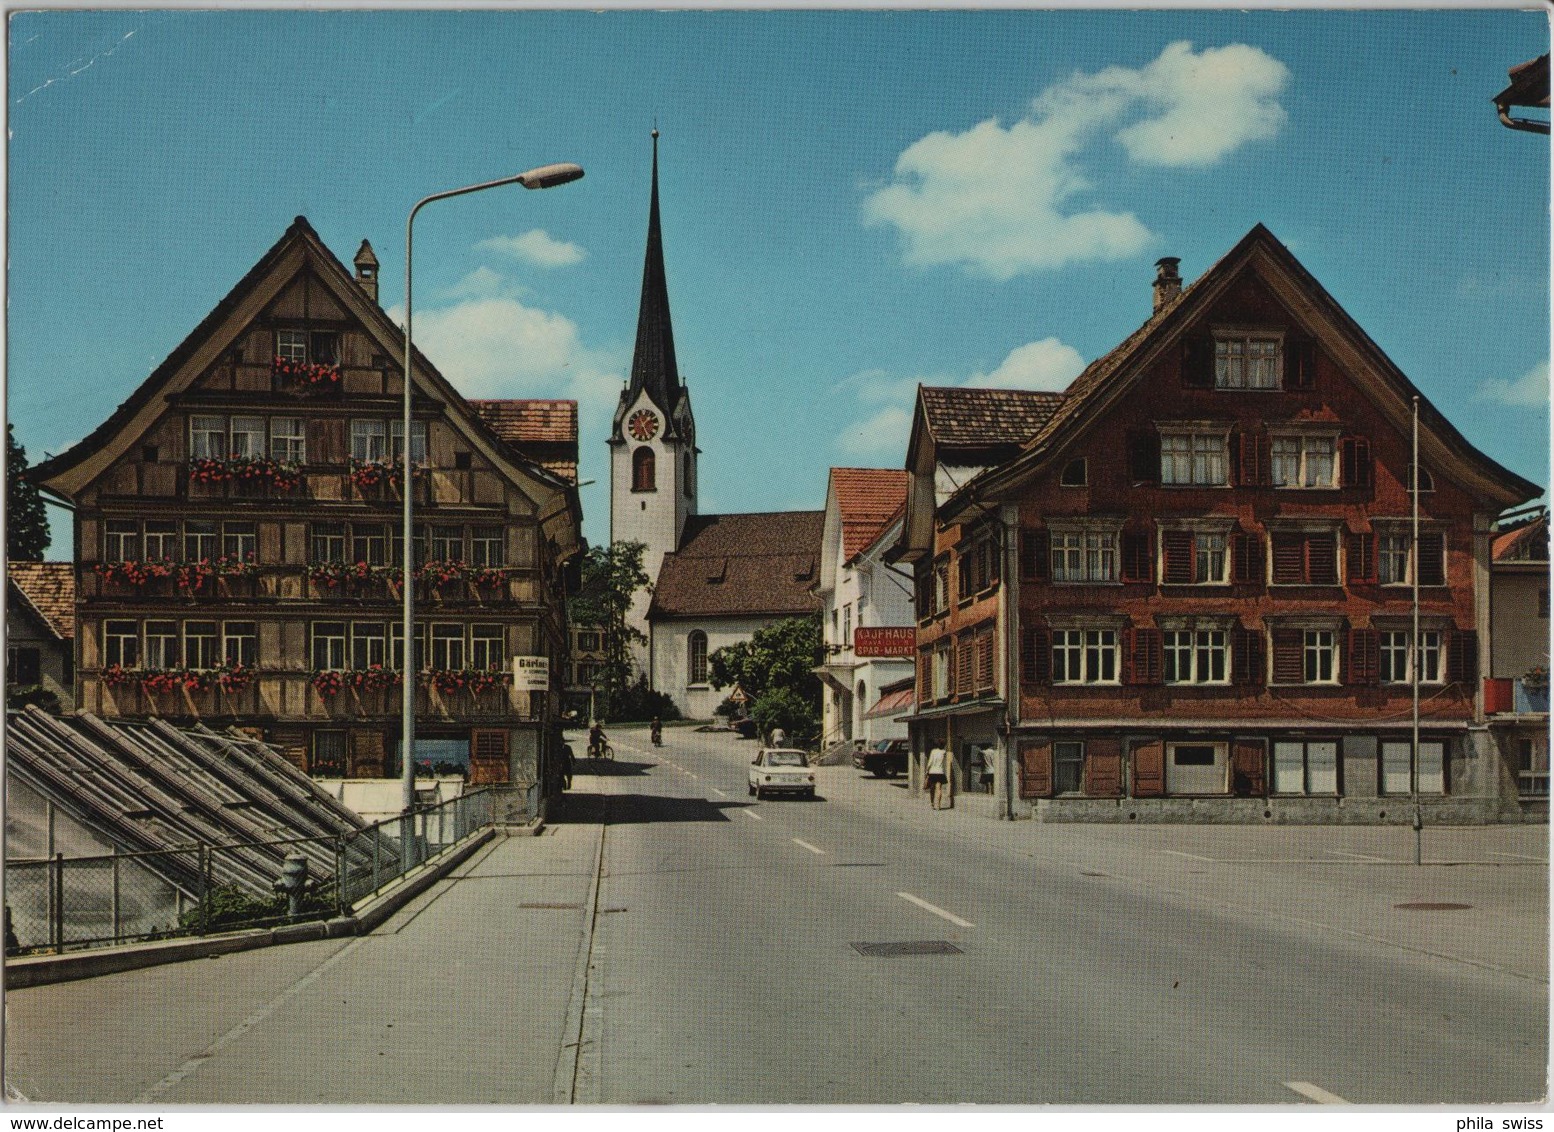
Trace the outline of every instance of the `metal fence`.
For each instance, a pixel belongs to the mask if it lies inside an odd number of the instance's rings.
[[[199,843],[171,850],[79,857],[6,861],[5,886],[5,954],[23,955],[272,926],[344,915],[355,905],[489,824],[525,821],[533,811],[533,787],[484,788],[355,830],[331,836],[212,845]],[[306,883],[283,890],[280,882],[287,873]]]

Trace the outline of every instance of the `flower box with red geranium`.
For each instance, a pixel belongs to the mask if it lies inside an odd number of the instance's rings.
[[[356,669],[347,674],[348,681],[359,690],[367,692],[386,690],[402,684],[402,674],[397,670],[374,664],[365,669]]]
[[[214,672],[215,684],[225,693],[234,694],[241,692],[251,685],[254,675],[253,670],[239,663],[225,664]]]
[[[211,565],[214,575],[225,578],[254,576],[258,571],[257,557],[255,552],[249,552],[245,555],[220,555]]]
[[[126,685],[136,679],[137,673],[133,670],[128,669],[120,664],[113,664],[104,668],[101,673],[101,679],[104,685],[111,688]]]
[[[338,670],[322,670],[314,672],[309,682],[322,697],[331,698],[337,695],[343,688],[345,681],[345,674]]]
[[[463,579],[466,575],[467,565],[461,560],[437,560],[427,561],[417,568],[414,576],[421,584],[435,587]]]
[[[338,364],[308,362],[275,357],[272,361],[272,373],[282,386],[300,394],[309,395],[340,388],[341,374]]]
[[[233,478],[232,469],[228,461],[219,458],[199,457],[191,460],[189,466],[189,479],[191,483],[208,484],[224,482]]]
[[[174,576],[179,564],[161,560],[101,562],[94,564],[94,571],[108,583],[121,582],[138,588],[157,580]]]
[[[468,669],[448,670],[436,669],[421,673],[422,682],[429,685],[441,694],[450,695],[466,690],[477,695],[489,689],[511,684],[511,674],[500,671],[480,669]]]
[[[506,569],[499,567],[474,567],[469,569],[466,578],[469,583],[479,588],[499,588],[505,584],[508,576]]]

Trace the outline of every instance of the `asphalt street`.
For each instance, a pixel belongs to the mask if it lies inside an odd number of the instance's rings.
[[[933,812],[899,780],[876,780],[846,767],[819,768],[819,800],[750,799],[744,782],[754,743],[672,727],[658,750],[640,732],[616,730],[614,763],[581,762],[566,808],[541,836],[498,839],[367,938],[306,943],[7,994],[6,1085],[31,1100],[117,1103],[586,1104],[788,1103],[1209,1104],[1451,1104],[1534,1101],[1547,1092],[1547,827],[1426,830],[1424,867],[1414,867],[1411,830],[1363,828],[1063,826],[992,821],[988,798],[961,798],[953,811]]]

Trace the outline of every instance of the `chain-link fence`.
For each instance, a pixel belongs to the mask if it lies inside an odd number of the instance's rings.
[[[62,853],[47,859],[6,861],[5,896],[5,954],[22,955],[262,927],[347,914],[352,906],[489,824],[521,820],[532,811],[530,789],[485,788],[360,829],[331,836],[218,845],[196,844],[172,850],[66,858]]]

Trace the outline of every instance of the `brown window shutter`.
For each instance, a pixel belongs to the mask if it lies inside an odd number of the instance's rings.
[[[1088,740],[1085,747],[1085,794],[1094,797],[1122,797],[1122,745],[1120,739],[1107,737]]]
[[[483,760],[507,760],[509,735],[504,729],[472,729],[470,734],[471,752],[472,758]]]
[[[1340,442],[1342,486],[1346,488],[1368,488],[1372,486],[1373,474],[1372,459],[1368,439],[1356,436],[1342,437]]]
[[[1154,740],[1133,743],[1132,750],[1133,797],[1156,797],[1165,795],[1165,778],[1164,745],[1162,741]]]
[[[928,651],[921,651],[918,658],[918,691],[917,698],[919,705],[927,704],[932,701],[932,653]]]
[[[1160,472],[1160,450],[1158,433],[1152,430],[1137,430],[1129,433],[1127,438],[1130,475],[1132,482],[1136,484],[1158,484]]]
[[[1308,580],[1312,585],[1334,585],[1338,584],[1337,567],[1337,542],[1335,534],[1313,534],[1306,539]]]
[[[1160,630],[1146,627],[1129,629],[1127,635],[1129,644],[1127,656],[1127,683],[1137,685],[1153,685],[1161,683],[1163,666],[1162,649],[1162,638]]]
[[[1232,580],[1235,584],[1250,585],[1258,585],[1263,583],[1265,579],[1262,560],[1262,538],[1251,532],[1239,531],[1234,533],[1231,540],[1232,558]]]
[[[958,642],[955,652],[955,664],[956,670],[955,691],[959,694],[966,694],[972,691],[974,679],[974,652],[973,643],[970,638],[963,638]]]
[[[1022,531],[1021,544],[1022,576],[1030,579],[1043,580],[1048,577],[1050,558],[1050,544],[1049,533],[1046,528],[1029,528]]]
[[[1304,682],[1303,645],[1303,636],[1300,630],[1291,628],[1274,628],[1272,632],[1272,675],[1274,684],[1298,684]]]
[[[1266,741],[1261,739],[1236,738],[1232,743],[1231,756],[1233,795],[1254,797],[1266,795]]]
[[[1419,580],[1420,586],[1442,586],[1446,584],[1444,556],[1445,543],[1443,531],[1425,531],[1420,534],[1418,544]]]
[[[306,427],[306,446],[310,464],[334,466],[346,463],[347,452],[346,443],[346,420],[335,418],[308,420]]]
[[[1241,686],[1255,686],[1262,683],[1263,636],[1261,631],[1237,626],[1231,632],[1232,660],[1232,682]]]
[[[1476,681],[1478,666],[1478,636],[1475,630],[1454,630],[1450,631],[1447,661],[1447,680],[1452,683],[1471,684]]]
[[[1281,533],[1272,534],[1272,579],[1275,584],[1300,584],[1306,581],[1305,562],[1305,538],[1299,534]]]
[[[1018,746],[1020,765],[1020,797],[1025,798],[1051,797],[1053,793],[1052,749],[1049,741],[1021,741]]]
[[[1193,533],[1189,531],[1168,529],[1161,532],[1163,556],[1162,579],[1163,584],[1191,584],[1194,578],[1193,559],[1195,542]]]
[[[1375,535],[1367,532],[1350,532],[1347,537],[1346,560],[1346,569],[1347,579],[1350,585],[1369,584],[1376,584]]]
[[[1353,628],[1349,630],[1347,668],[1344,682],[1353,685],[1373,685],[1379,680],[1379,632],[1372,629]]]
[[[1248,429],[1239,434],[1239,462],[1235,482],[1241,486],[1264,486],[1269,482],[1268,445],[1266,435],[1259,431]]]
[[[1147,583],[1152,581],[1152,540],[1149,530],[1124,531],[1121,544],[1122,560],[1122,581]]]
[[[1315,343],[1309,339],[1293,339],[1287,337],[1284,344],[1284,363],[1285,379],[1284,384],[1286,389],[1301,390],[1315,388],[1315,368],[1316,356]]]
[[[1183,343],[1182,368],[1182,380],[1184,386],[1195,388],[1211,388],[1214,384],[1214,343],[1212,338],[1204,336],[1186,339]]]
[[[995,635],[990,629],[979,634],[976,639],[977,670],[976,681],[976,691],[989,691],[995,689],[994,666],[994,653]]]
[[[1050,633],[1044,626],[1028,625],[1024,631],[1022,666],[1024,677],[1027,682],[1039,684],[1048,684],[1051,680],[1051,648]]]

